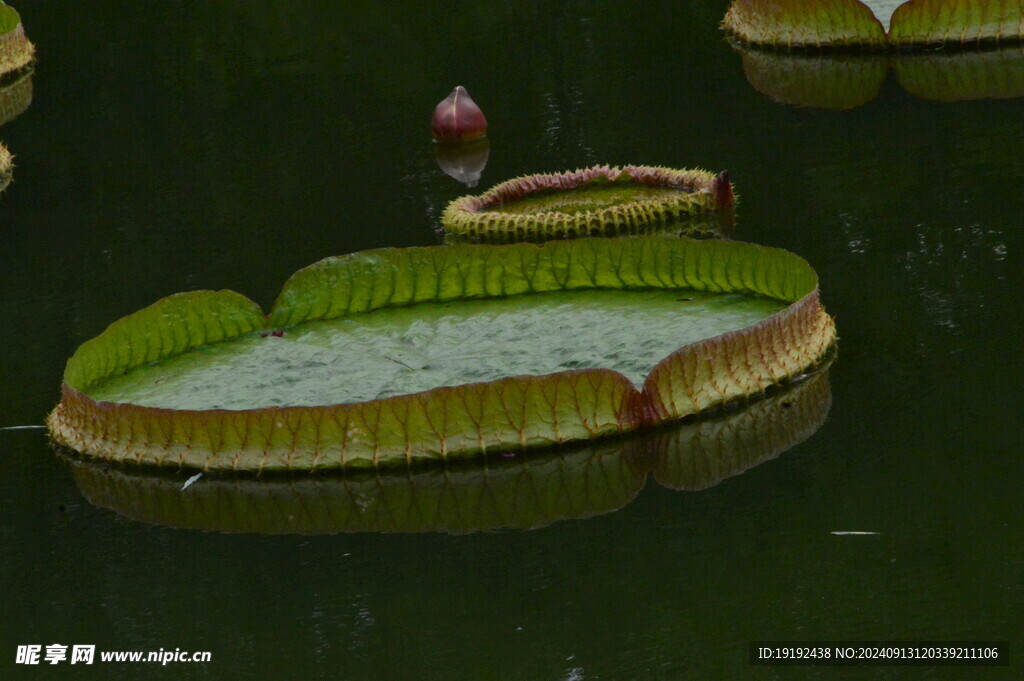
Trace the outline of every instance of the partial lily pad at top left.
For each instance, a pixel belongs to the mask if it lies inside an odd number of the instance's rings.
[[[31,64],[34,57],[34,47],[25,35],[20,16],[14,9],[0,0],[0,78],[25,68]]]
[[[326,259],[294,274],[265,319],[256,304],[233,292],[197,292],[172,296],[117,322],[78,350],[66,368],[62,402],[47,420],[56,442],[94,457],[147,464],[238,470],[380,467],[506,451],[523,451],[613,436],[705,412],[779,384],[817,364],[834,341],[834,324],[818,303],[817,278],[805,261],[785,251],[735,242],[647,237],[491,246],[458,246],[378,250]]]

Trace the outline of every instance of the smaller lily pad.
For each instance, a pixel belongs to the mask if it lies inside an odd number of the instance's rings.
[[[613,167],[598,166],[571,172],[525,176],[504,182],[479,195],[462,197],[450,203],[441,218],[445,230],[455,237],[485,242],[540,241],[588,236],[609,236],[652,233],[674,227],[689,218],[732,209],[735,198],[726,173],[714,174],[699,170],[683,170],[638,166]]]

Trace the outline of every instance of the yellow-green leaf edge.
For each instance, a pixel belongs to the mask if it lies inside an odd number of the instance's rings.
[[[310,470],[382,467],[508,451],[524,451],[613,436],[698,414],[758,393],[807,371],[824,357],[836,338],[833,321],[819,304],[817,276],[804,259],[786,251],[740,242],[661,237],[553,241],[546,244],[464,245],[375,250],[328,258],[297,272],[288,280],[266,319],[257,304],[232,291],[200,291],[170,296],[116,322],[77,350],[66,366],[61,402],[47,420],[53,439],[61,445],[103,460],[215,470]],[[262,330],[417,303],[601,288],[612,289],[686,288],[767,296],[790,303],[785,309],[752,326],[681,347],[654,367],[640,391],[622,374],[606,369],[569,371],[541,376],[518,376],[353,404],[238,410],[171,410],[92,400],[89,387],[136,366]]]
[[[854,49],[864,51],[877,51],[931,47],[957,47],[1024,42],[1024,0],[909,0],[898,7],[892,16],[888,34],[868,6],[859,0],[733,0],[723,20],[723,27],[736,38],[749,44],[777,49]]]
[[[295,534],[447,532],[457,534],[504,529],[534,529],[565,519],[580,519],[614,511],[628,505],[645,485],[649,473],[661,485],[679,490],[702,490],[776,457],[810,437],[825,421],[832,401],[826,366],[793,386],[739,410],[637,437],[544,455],[492,459],[481,465],[435,467],[411,472],[381,470],[349,475],[206,476],[182,495],[182,476],[160,470],[111,467],[68,456],[77,487],[90,503],[138,521],[180,528],[237,533]]]

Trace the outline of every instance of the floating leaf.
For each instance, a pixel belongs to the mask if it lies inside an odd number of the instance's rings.
[[[449,233],[458,237],[490,242],[533,241],[584,236],[610,236],[628,234],[645,234],[674,225],[684,218],[731,207],[734,201],[732,186],[726,173],[714,174],[700,170],[676,170],[658,167],[632,166],[618,167],[596,166],[583,170],[553,174],[529,175],[504,182],[479,195],[462,197],[451,202],[442,216],[442,224]]]
[[[974,43],[993,43],[1018,42],[1024,39],[1024,0],[911,0],[897,8],[892,17],[889,34],[889,41],[897,46],[962,45]]]
[[[630,503],[643,487],[650,469],[659,483],[677,489],[703,489],[774,457],[810,436],[824,422],[830,403],[827,371],[822,371],[789,388],[737,410],[709,419],[661,430],[653,434],[598,443],[576,451],[534,456],[492,457],[479,464],[353,474],[247,479],[209,475],[182,494],[182,475],[104,466],[74,458],[69,459],[76,482],[88,502],[140,521],[183,528],[236,532],[317,534],[351,532],[438,532],[461,533],[500,529],[532,529],[562,520],[586,518],[616,510]]]
[[[897,7],[891,16],[888,33],[868,5],[876,6],[882,16],[891,4],[856,0],[734,0],[723,21],[723,26],[738,39],[755,45],[785,49],[828,48],[868,50],[884,50],[889,47],[972,46],[1024,41],[1024,0],[910,0]]]
[[[857,0],[734,0],[723,20],[723,27],[739,39],[749,43],[786,49],[816,47],[837,47],[864,50],[886,50],[887,46],[885,31],[881,23],[867,6]]]
[[[0,77],[27,67],[32,61],[34,54],[34,47],[25,35],[19,14],[11,7],[0,1]]]
[[[1024,96],[1024,47],[1002,48],[1004,49],[946,54],[925,54],[903,55],[892,64],[898,80],[905,90],[918,97],[942,101],[958,101],[982,99],[1004,99]]]
[[[67,364],[62,401],[47,422],[55,439],[63,445],[100,458],[209,469],[296,469],[380,466],[540,448],[609,436],[711,410],[796,376],[820,360],[834,340],[834,325],[818,303],[817,277],[804,260],[784,251],[735,242],[649,237],[506,245],[385,249],[326,259],[294,274],[277,299],[266,327],[256,305],[238,294],[202,292],[172,296],[118,322],[80,348]]]

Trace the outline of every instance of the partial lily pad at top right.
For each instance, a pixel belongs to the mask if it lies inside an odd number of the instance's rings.
[[[1021,42],[1024,38],[1024,0],[909,0],[892,10],[894,3],[882,0],[734,0],[723,20],[723,27],[736,38],[746,43],[776,49],[833,49],[867,51],[932,47],[970,47]],[[883,19],[888,21],[888,33],[883,23]]]

